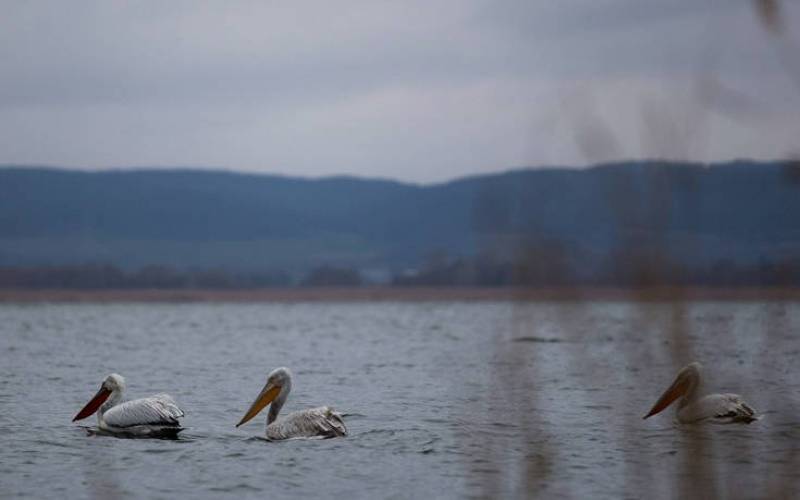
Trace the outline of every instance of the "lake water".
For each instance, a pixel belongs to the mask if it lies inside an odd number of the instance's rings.
[[[68,304],[0,305],[0,496],[49,498],[220,497],[426,498],[563,496],[576,498],[711,497],[746,498],[797,497],[800,480],[800,304],[793,302],[696,302],[692,303],[566,302],[505,302],[485,302],[230,304]],[[186,411],[185,430],[178,441],[122,439],[88,435],[84,427],[96,425],[95,417],[74,425],[70,420],[95,392],[103,378],[113,371],[126,376],[130,398],[168,391]],[[256,438],[263,434],[266,411],[238,430],[234,427],[265,382],[266,373],[278,366],[290,366],[296,379],[285,412],[326,403],[347,414],[348,438],[267,442]],[[750,426],[677,426],[670,410],[645,421],[641,419],[683,364],[696,359],[704,363],[708,389],[741,393],[764,417]]]

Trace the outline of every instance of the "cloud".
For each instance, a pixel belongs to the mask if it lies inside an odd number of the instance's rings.
[[[574,164],[624,157],[660,155],[710,160],[741,156],[782,156],[794,143],[799,90],[788,77],[772,35],[764,30],[750,4],[729,2],[581,0],[558,2],[495,2],[456,0],[437,2],[74,2],[5,3],[0,9],[0,62],[5,70],[0,95],[0,162],[64,164],[97,168],[137,165],[203,165],[302,175],[354,174],[428,181],[521,165]],[[702,144],[690,147],[676,139],[657,143],[641,139],[643,115],[658,122],[661,108],[676,127],[702,127]],[[797,20],[798,8],[786,7],[782,13]],[[721,113],[734,100],[737,112]],[[586,115],[570,98],[585,104]]]

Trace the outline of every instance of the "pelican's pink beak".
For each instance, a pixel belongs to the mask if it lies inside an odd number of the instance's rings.
[[[670,405],[675,400],[687,392],[689,385],[689,377],[679,376],[673,383],[661,396],[651,409],[648,414],[642,418],[646,419],[662,411]]]
[[[106,400],[110,396],[112,392],[104,387],[101,387],[94,397],[88,402],[72,420],[74,422],[85,418],[95,413],[98,409]]]

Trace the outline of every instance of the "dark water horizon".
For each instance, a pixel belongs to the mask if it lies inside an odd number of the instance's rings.
[[[568,497],[577,498],[756,498],[796,496],[800,482],[800,376],[797,369],[800,305],[795,301],[563,301],[523,302],[505,301],[232,303],[0,304],[0,497],[120,498],[189,496],[196,498],[346,496],[360,498]],[[187,413],[179,440],[122,439],[88,435],[95,417],[74,424],[69,421],[94,393],[103,378],[114,371],[126,377],[129,399],[167,391]],[[278,366],[290,366],[296,378],[284,412],[327,403],[345,414],[350,436],[338,440],[263,441],[265,413],[238,430],[233,427],[261,388],[268,372]],[[748,426],[675,425],[671,409],[647,420],[641,419],[681,367],[693,359],[703,362],[709,391],[740,393],[763,417]]]

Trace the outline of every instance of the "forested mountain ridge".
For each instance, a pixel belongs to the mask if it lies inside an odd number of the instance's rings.
[[[29,167],[0,166],[0,266],[33,266],[105,262],[128,268],[156,264],[185,268],[198,267],[253,271],[286,271],[299,273],[323,265],[392,272],[425,266],[433,257],[447,259],[490,255],[494,260],[515,260],[522,254],[557,258],[574,275],[591,275],[599,266],[620,265],[630,255],[662,258],[692,269],[727,263],[752,265],[795,258],[800,254],[800,169],[791,163],[741,161],[714,165],[655,162],[623,162],[584,169],[528,169],[464,178],[441,184],[423,185],[350,177],[310,179],[201,170],[128,170],[95,172]]]

